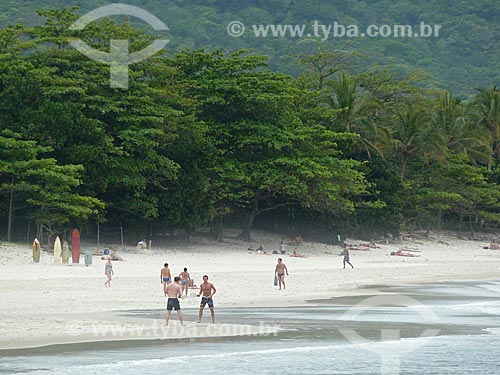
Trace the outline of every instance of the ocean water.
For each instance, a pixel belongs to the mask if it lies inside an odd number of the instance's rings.
[[[200,374],[204,373],[225,374],[451,374],[500,374],[500,282],[477,283],[454,283],[407,286],[403,288],[381,287],[382,296],[363,296],[316,301],[308,306],[261,309],[216,309],[218,320],[222,322],[278,325],[281,329],[277,335],[228,338],[109,343],[62,346],[18,351],[0,352],[0,374],[154,374],[169,373]],[[137,311],[127,313],[137,316],[151,316],[151,311]],[[196,311],[185,311],[191,316]]]

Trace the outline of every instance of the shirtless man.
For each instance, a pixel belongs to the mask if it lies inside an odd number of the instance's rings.
[[[212,323],[215,323],[215,319],[214,308],[212,297],[216,293],[216,289],[214,285],[210,282],[208,282],[208,276],[204,274],[203,278],[203,282],[200,286],[200,290],[196,297],[199,297],[202,293],[202,299],[200,304],[199,317],[198,323],[201,322],[205,305],[208,304],[211,314]]]
[[[343,254],[343,267],[345,270],[346,263],[350,265],[353,269],[354,267],[350,262],[350,257],[348,249],[346,244],[344,242],[343,246],[343,250],[341,254],[342,256]]]
[[[181,324],[183,324],[183,318],[178,298],[181,296],[181,285],[179,285],[180,278],[176,276],[174,279],[174,283],[170,283],[166,288],[166,292],[168,296],[167,306],[166,323],[167,326],[168,324],[172,309],[175,309],[178,315]]]
[[[286,246],[283,241],[281,241],[279,246],[279,250],[280,254],[285,254],[286,252]]]
[[[184,290],[185,290],[185,294],[187,298],[189,285],[190,279],[190,275],[187,271],[187,268],[184,268],[184,271],[179,274],[180,280],[180,281],[182,288],[181,295]]]
[[[160,277],[160,280],[163,285],[164,293],[165,297],[167,294],[167,285],[171,283],[171,273],[169,268],[168,267],[168,263],[164,263],[164,268],[161,269]]]
[[[289,276],[289,274],[286,265],[282,262],[282,258],[278,258],[278,262],[275,269],[275,274],[278,278],[279,284],[279,289],[281,290],[283,284],[283,289],[285,289],[284,275],[286,271],[286,275]]]

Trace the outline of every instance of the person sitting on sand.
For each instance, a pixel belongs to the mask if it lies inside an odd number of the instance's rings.
[[[400,239],[404,241],[405,240],[411,240],[412,238],[411,234],[409,233],[403,233],[400,237]]]
[[[307,257],[304,255],[299,253],[297,247],[295,247],[294,251],[293,249],[293,254],[289,255],[292,257]]]
[[[198,286],[195,283],[194,279],[192,278],[190,278],[189,281],[188,286],[189,284],[189,288],[195,288]]]
[[[146,240],[145,239],[143,240],[138,242],[137,247],[138,250],[143,250],[148,248],[148,245]]]
[[[301,246],[303,244],[303,240],[301,236],[299,235],[295,238],[294,243],[294,245],[299,246]]]
[[[500,246],[497,242],[493,241],[491,241],[489,247],[492,250],[500,250]]]
[[[117,255],[117,250],[115,249],[114,248],[111,252],[111,257],[113,261],[125,261],[121,256]]]
[[[116,250],[115,250],[110,254],[112,255],[109,255],[113,261],[125,261],[122,257],[116,254]],[[102,256],[101,259],[103,260],[105,260],[109,257],[107,256]]]
[[[253,245],[250,245],[247,250],[251,252],[255,251],[255,248],[254,250]]]
[[[260,245],[257,249],[257,251],[262,251],[260,252],[264,251],[263,245],[261,243]]]

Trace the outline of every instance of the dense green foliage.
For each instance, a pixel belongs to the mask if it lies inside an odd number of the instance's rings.
[[[338,24],[359,26],[363,30],[370,25],[418,25],[422,22],[441,25],[439,38],[330,38],[322,43],[327,50],[340,47],[358,51],[358,67],[364,68],[375,65],[386,66],[398,75],[404,76],[416,69],[424,70],[431,75],[425,84],[429,87],[437,87],[462,95],[470,95],[470,87],[486,87],[500,80],[500,45],[497,38],[500,33],[500,4],[495,0],[458,1],[454,0],[420,1],[416,0],[376,0],[372,1],[348,0],[257,1],[253,0],[232,1],[226,0],[211,1],[201,0],[186,1],[130,0],[125,3],[141,7],[163,20],[169,27],[168,37],[170,41],[168,47],[171,52],[179,52],[187,48],[192,49],[204,48],[209,51],[219,49],[232,52],[242,49],[269,56],[270,69],[288,74],[296,75],[303,70],[291,56],[309,49],[312,43],[322,38],[290,37],[256,37],[250,32],[253,24],[309,25],[306,33],[312,33],[311,25],[315,20],[324,25]],[[45,8],[79,6],[85,12],[110,3],[102,0],[7,0],[0,3],[0,25],[22,23],[32,26],[43,21],[36,14],[36,10]],[[244,35],[238,38],[228,36],[226,28],[228,23],[236,20],[243,22],[247,29]],[[140,26],[147,27],[141,21]]]
[[[127,226],[142,236],[181,230],[188,235],[197,228],[210,226],[219,239],[224,224],[239,225],[244,239],[250,239],[250,228],[279,223],[291,223],[285,230],[353,233],[392,232],[415,227],[445,227],[475,230],[497,227],[500,220],[500,184],[498,161],[500,154],[500,92],[493,86],[471,91],[471,100],[462,100],[449,93],[419,87],[420,72],[412,72],[403,78],[387,71],[354,65],[353,54],[316,45],[314,53],[298,54],[295,61],[305,69],[298,78],[269,70],[265,58],[242,52],[187,50],[170,57],[162,54],[131,66],[128,91],[109,87],[109,66],[88,59],[69,46],[69,26],[78,16],[75,10],[50,10],[41,12],[46,19],[44,27],[10,26],[0,30],[0,221],[6,224],[0,235],[10,238],[26,234],[26,224],[36,222],[39,234],[51,235],[72,225],[91,228],[96,222]],[[132,51],[150,43],[151,37],[134,29],[127,21],[118,23],[103,18],[78,34],[98,49],[107,50],[110,37],[128,35]]]

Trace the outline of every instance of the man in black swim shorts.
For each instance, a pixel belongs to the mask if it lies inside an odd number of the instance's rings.
[[[172,309],[175,309],[178,315],[181,324],[183,324],[183,318],[180,306],[179,299],[178,299],[181,295],[181,291],[182,287],[179,283],[180,278],[176,276],[174,279],[174,283],[169,284],[167,287],[166,292],[168,296],[167,306],[166,325],[168,324]]]
[[[208,282],[208,276],[204,274],[203,279],[203,283],[201,283],[199,293],[197,294],[198,298],[203,293],[202,299],[200,304],[199,317],[198,323],[200,323],[202,319],[204,307],[208,304],[211,313],[212,323],[215,323],[215,319],[214,308],[212,297],[216,293],[216,289],[214,285],[210,282]]]
[[[289,275],[288,270],[286,266],[282,261],[282,258],[278,258],[278,262],[275,268],[275,275],[278,279],[279,283],[279,288],[281,291],[282,287],[285,289],[285,280],[284,282],[285,271],[287,276]]]

